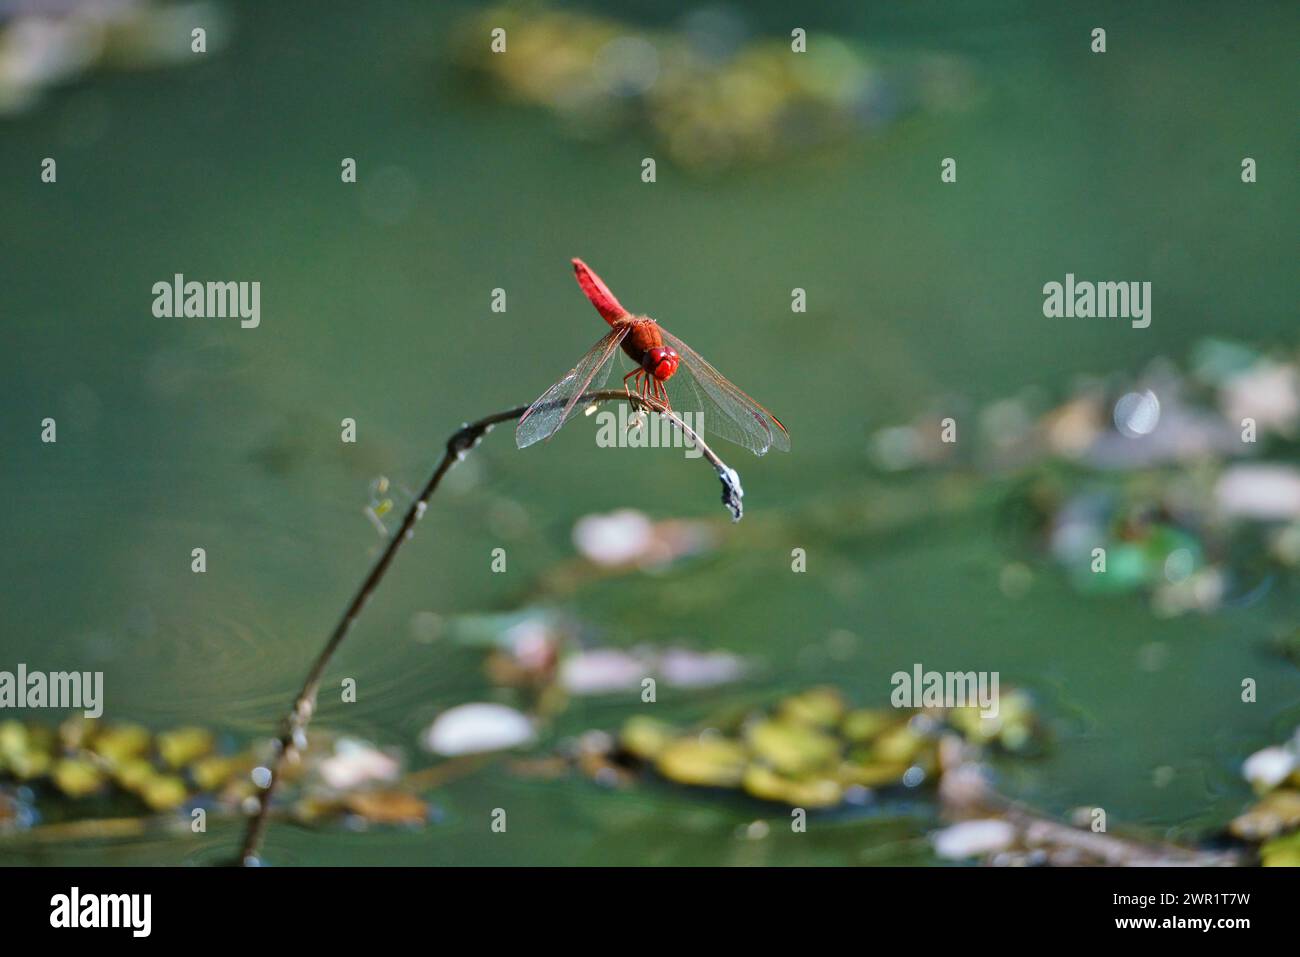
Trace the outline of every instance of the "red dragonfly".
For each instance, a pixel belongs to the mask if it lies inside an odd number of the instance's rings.
[[[583,357],[576,366],[534,402],[519,420],[516,436],[519,449],[549,438],[569,419],[583,394],[603,387],[613,365],[612,360],[619,346],[637,366],[623,378],[625,389],[659,401],[671,408],[668,381],[673,379],[673,395],[678,401],[678,410],[700,414],[685,421],[698,431],[706,430],[761,455],[771,448],[789,451],[788,431],[776,417],[721,375],[710,363],[648,316],[635,316],[624,309],[602,280],[579,258],[572,261],[579,286],[611,328]]]

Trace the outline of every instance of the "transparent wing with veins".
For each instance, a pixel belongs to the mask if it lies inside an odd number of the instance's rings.
[[[790,446],[788,432],[777,418],[727,379],[690,347],[659,326],[664,343],[676,351],[681,359],[677,372],[665,382],[670,402],[675,411],[701,412],[704,420],[698,423],[687,420],[687,424],[740,445],[761,456],[771,448],[789,452]]]
[[[620,325],[613,328],[588,351],[574,368],[533,403],[520,419],[516,433],[517,446],[521,449],[548,438],[562,426],[574,410],[579,398],[586,392],[603,387],[613,365],[612,358],[631,328],[627,325]]]

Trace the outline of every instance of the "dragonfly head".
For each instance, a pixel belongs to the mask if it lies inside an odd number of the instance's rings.
[[[660,346],[648,350],[643,357],[643,367],[661,382],[670,378],[677,370],[679,362],[679,354],[671,348]]]

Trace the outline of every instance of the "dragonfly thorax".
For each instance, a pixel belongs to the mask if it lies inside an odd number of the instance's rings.
[[[629,328],[622,346],[627,355],[652,377],[661,382],[671,377],[677,370],[680,359],[678,353],[673,349],[665,346],[658,324],[648,316],[636,316],[627,320]]]

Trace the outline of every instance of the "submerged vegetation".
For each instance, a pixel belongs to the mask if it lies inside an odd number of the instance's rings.
[[[970,104],[976,86],[970,67],[954,57],[932,53],[874,54],[853,40],[820,31],[810,48],[800,28],[787,39],[756,37],[738,10],[712,6],[691,12],[679,29],[647,30],[610,18],[535,4],[503,4],[471,15],[461,26],[453,46],[458,66],[494,95],[547,109],[568,130],[585,140],[652,133],[654,148],[685,168],[710,171],[766,163],[880,134],[914,113],[955,111]],[[483,43],[484,36],[500,38],[490,46]]]
[[[702,800],[719,800],[732,790],[760,803],[787,806],[796,832],[806,827],[807,814],[878,813],[926,801],[949,824],[929,834],[934,853],[941,858],[1003,864],[1240,864],[1257,858],[1266,865],[1295,865],[1300,829],[1300,775],[1293,743],[1254,754],[1243,771],[1265,796],[1230,824],[1229,834],[1244,843],[1201,849],[1169,844],[1129,827],[1110,834],[1096,808],[1079,808],[1071,821],[1059,822],[996,793],[990,760],[1032,760],[1049,742],[1028,696],[1017,690],[1005,696],[1000,717],[984,717],[976,707],[907,711],[850,707],[838,688],[819,686],[786,696],[768,708],[734,710],[685,728],[642,715],[628,719],[616,737],[597,730],[557,741],[538,755],[530,719],[497,705],[468,705],[445,713],[430,731],[426,746],[449,757],[420,770],[407,771],[400,749],[382,749],[359,739],[317,731],[301,761],[287,767],[277,817],[304,827],[435,827],[440,819],[437,788],[486,767],[493,751],[534,751],[506,763],[509,772],[526,778],[579,774],[606,788],[650,787],[649,775],[699,792]],[[267,779],[272,741],[232,750],[233,737],[193,726],[153,734],[143,727],[75,718],[55,728],[10,721],[0,725],[0,834],[32,840],[114,840],[155,831],[200,832],[207,813],[233,818],[254,812]],[[516,722],[529,729],[525,736],[501,731]],[[759,818],[762,834],[774,826]]]
[[[196,834],[206,830],[206,814],[235,817],[253,810],[268,777],[269,741],[240,744],[236,735],[193,726],[154,732],[140,725],[72,718],[57,726],[13,721],[0,722],[0,834],[50,840],[95,838],[116,839],[155,828]],[[308,825],[347,819],[353,823],[416,824],[425,822],[429,807],[403,782],[400,758],[351,737],[322,733],[315,736],[302,761],[287,769],[288,818]]]

